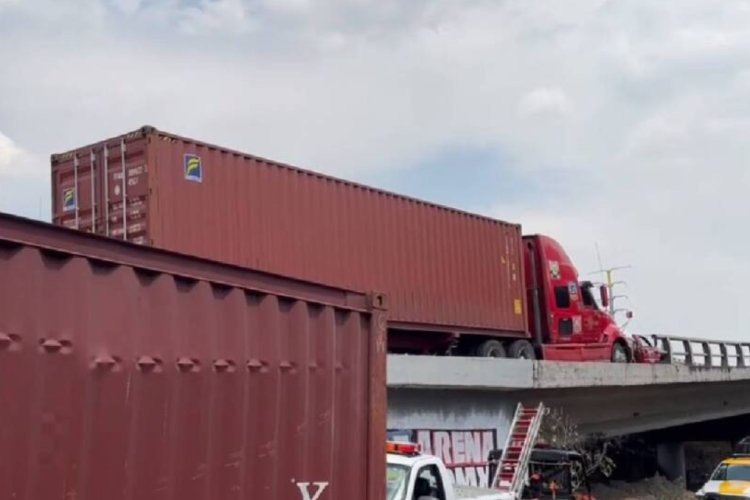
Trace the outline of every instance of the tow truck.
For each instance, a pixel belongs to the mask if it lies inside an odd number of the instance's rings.
[[[572,463],[583,463],[583,458],[575,452],[551,449],[536,449],[532,452],[529,473],[540,477],[542,489],[537,495],[531,495],[526,491],[518,496],[511,493],[485,488],[455,486],[442,461],[437,457],[420,453],[420,445],[415,443],[397,442],[387,442],[387,477],[386,500],[519,500],[529,498],[564,500],[593,499],[587,480],[584,480],[588,494],[577,494],[573,486]],[[490,455],[489,476],[493,477],[499,463],[500,451],[495,449]]]
[[[421,453],[419,445],[415,443],[387,442],[386,446],[387,456],[387,473],[386,500],[516,500],[512,495],[491,489],[455,486],[442,461],[437,457]]]

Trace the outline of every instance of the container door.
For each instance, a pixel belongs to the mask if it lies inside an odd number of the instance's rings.
[[[148,243],[147,222],[148,183],[146,158],[147,138],[141,136],[134,138],[124,138],[99,144],[88,150],[80,150],[53,157],[52,169],[53,175],[53,222],[64,227],[144,244]]]
[[[124,139],[107,146],[106,182],[103,188],[103,195],[106,214],[105,234],[113,238],[124,239],[139,244],[148,244],[146,210],[148,198],[148,168],[146,164],[145,141],[135,141],[126,143]]]
[[[76,229],[87,232],[97,232],[97,219],[96,192],[98,189],[95,155],[93,151],[88,154],[77,153],[70,156],[64,167],[55,170],[53,194],[53,207],[55,223],[71,229]]]

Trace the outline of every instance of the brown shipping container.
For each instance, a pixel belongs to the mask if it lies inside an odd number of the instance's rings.
[[[367,296],[85,234],[0,214],[0,499],[59,500],[63,499],[140,500],[302,500],[383,499],[385,478],[385,313],[371,307]]]
[[[145,127],[135,132],[52,157],[53,195],[53,219],[56,224],[122,238],[124,228],[130,241],[355,290],[378,290],[388,294],[390,326],[399,327],[526,336],[526,324],[520,226],[455,210],[340,180]],[[123,215],[123,195],[128,201]]]

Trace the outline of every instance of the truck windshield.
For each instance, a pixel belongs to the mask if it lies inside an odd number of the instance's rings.
[[[386,500],[401,500],[405,497],[406,483],[409,471],[408,467],[401,465],[387,464],[386,491]]]
[[[722,464],[714,473],[711,479],[715,481],[750,481],[750,465],[740,464]]]

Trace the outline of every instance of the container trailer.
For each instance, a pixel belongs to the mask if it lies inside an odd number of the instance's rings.
[[[0,443],[0,499],[60,500],[77,498],[117,500],[212,499],[326,500],[351,499],[383,500],[385,493],[385,314],[377,297],[131,244],[0,214]]]
[[[343,288],[382,291],[389,299],[388,348],[392,353],[451,354],[565,360],[656,360],[659,355],[626,337],[607,312],[596,303],[593,284],[580,280],[576,269],[563,247],[547,235],[522,236],[521,226],[357,184],[165,132],[147,126],[127,134],[51,156],[53,223],[79,230]]]

